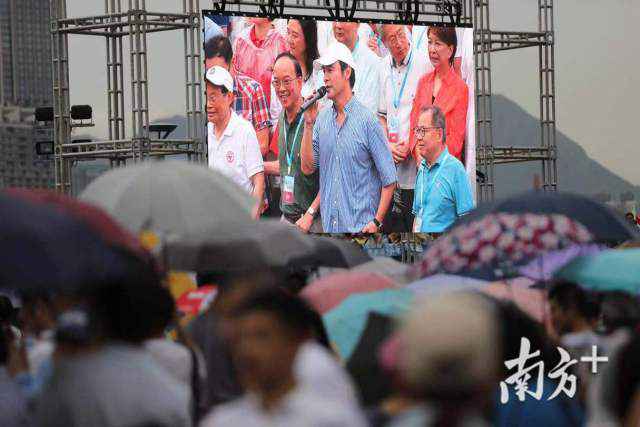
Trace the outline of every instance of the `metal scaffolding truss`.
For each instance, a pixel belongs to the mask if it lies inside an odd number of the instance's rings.
[[[56,189],[67,193],[71,193],[71,167],[74,161],[83,160],[110,159],[112,166],[122,165],[127,159],[140,161],[152,156],[183,154],[193,161],[204,161],[204,121],[201,67],[201,36],[199,0],[182,0],[182,13],[160,13],[148,11],[144,0],[125,0],[104,0],[104,14],[93,16],[71,18],[67,16],[66,0],[50,0],[51,18],[54,106],[54,149]],[[182,30],[184,41],[185,82],[185,99],[187,123],[187,137],[183,139],[154,139],[149,136],[147,33]],[[70,112],[68,36],[72,34],[88,35],[104,37],[106,45],[106,62],[109,140],[77,143],[71,143],[71,130],[79,125],[72,120]],[[129,86],[131,105],[130,112],[125,112],[125,79],[123,65],[125,58],[124,48],[125,38],[128,43],[130,67]],[[130,113],[130,125],[128,133],[124,116]]]
[[[477,168],[485,177],[484,181],[479,183],[479,201],[493,200],[495,191],[494,170],[496,164],[540,161],[542,166],[542,186],[545,191],[555,191],[557,187],[556,113],[555,106],[554,27],[553,0],[537,0],[538,28],[536,32],[496,31],[491,29],[489,8],[490,0],[469,0],[474,2],[474,13],[473,20],[475,32],[474,46],[476,67],[476,120]],[[492,134],[491,77],[491,54],[494,52],[524,48],[537,46],[539,59],[539,99],[541,138],[538,145],[533,147],[494,147]]]

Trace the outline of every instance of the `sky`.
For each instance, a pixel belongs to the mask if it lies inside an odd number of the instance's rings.
[[[640,97],[640,57],[637,45],[640,35],[640,0],[555,0],[555,14],[556,116],[558,129],[585,149],[588,155],[633,184],[640,185],[640,138],[638,134],[637,101]],[[150,121],[185,113],[184,84],[183,36],[181,30],[148,35]],[[107,137],[105,41],[99,37],[72,35],[69,39],[71,91],[71,104],[89,104],[93,106],[96,126],[89,131],[83,127],[82,132],[91,134],[99,140]],[[512,99],[535,117],[539,117],[538,84],[538,56],[536,47],[496,53],[492,55],[493,91]],[[537,0],[491,0],[491,27],[495,30],[537,31]],[[103,14],[102,1],[67,0],[68,17],[76,17]],[[182,0],[154,0],[147,2],[147,9],[160,12],[181,10]],[[130,90],[125,77],[126,110],[130,108]],[[129,74],[129,57],[125,51],[125,76]],[[200,0],[201,6],[206,9],[207,0]],[[130,114],[125,121],[130,126]]]

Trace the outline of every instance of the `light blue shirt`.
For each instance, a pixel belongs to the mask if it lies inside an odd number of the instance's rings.
[[[383,64],[382,59],[375,54],[367,45],[367,40],[358,40],[352,54],[356,67],[356,78],[355,85],[353,89],[355,98],[373,113],[377,114],[378,110],[380,91],[380,81]]]
[[[392,184],[397,181],[396,170],[390,150],[377,117],[353,97],[344,107],[345,119],[340,128],[336,121],[337,113],[334,107],[320,110],[313,131],[314,166],[320,170],[321,215],[324,233],[360,232],[364,226],[373,220],[378,208],[382,187]]]
[[[458,159],[450,155],[446,147],[434,164],[429,167],[424,159],[418,171],[416,182],[413,210],[415,216],[421,215],[422,223],[420,230],[422,232],[440,233],[445,231],[455,222],[457,218],[469,212],[475,207],[468,177],[463,165]]]

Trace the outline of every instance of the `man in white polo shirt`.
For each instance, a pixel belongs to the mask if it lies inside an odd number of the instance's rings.
[[[235,113],[231,107],[234,98],[233,89],[233,79],[227,70],[218,66],[213,66],[206,73],[206,84],[208,131],[208,166],[224,174],[250,193],[259,201],[253,211],[254,218],[258,218],[264,194],[265,185],[263,161],[255,131],[250,123]]]

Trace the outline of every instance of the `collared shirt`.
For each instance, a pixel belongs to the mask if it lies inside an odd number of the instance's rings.
[[[242,118],[232,111],[230,120],[220,139],[216,138],[214,125],[209,121],[208,126],[208,164],[210,168],[215,169],[227,176],[250,193],[253,191],[253,185],[250,179],[253,175],[263,171],[263,162],[255,131],[249,122]]]
[[[412,108],[410,124],[411,128],[415,127],[421,107],[434,105],[439,107],[445,116],[446,128],[446,144],[451,154],[457,158],[461,159],[465,136],[467,123],[468,97],[468,87],[452,68],[442,81],[441,87],[433,103],[432,101],[435,78],[435,70],[420,79]],[[411,134],[411,144],[412,152],[416,143],[415,136]]]
[[[455,221],[459,217],[474,209],[474,203],[469,180],[463,165],[459,160],[450,155],[446,147],[442,153],[431,167],[423,160],[420,166],[416,183],[413,212],[416,216],[421,214],[422,222],[421,232],[440,233],[446,231]]]
[[[319,191],[319,175],[318,171],[310,175],[305,175],[301,169],[300,151],[304,130],[303,114],[298,114],[290,125],[286,120],[286,113],[282,112],[278,125],[279,129],[278,150],[278,155],[281,177],[289,175],[287,155],[291,155],[291,166],[290,173],[294,178],[294,194],[295,202],[291,204],[284,203],[284,196],[280,200],[280,207],[282,212],[289,215],[296,216],[304,214],[312,204]],[[285,132],[286,138],[287,147],[285,149]]]
[[[397,180],[394,162],[378,119],[354,97],[344,106],[345,120],[340,128],[337,123],[337,112],[334,107],[320,111],[313,130],[314,164],[320,171],[321,212],[324,232],[331,233],[358,232],[374,219],[380,200],[382,187],[392,184]]]
[[[345,402],[341,402],[313,392],[302,384],[297,386],[279,401],[278,405],[268,412],[263,409],[258,397],[250,393],[235,401],[215,407],[212,412],[204,418],[200,425],[204,427],[234,427],[241,426],[245,427],[286,426],[313,427],[364,427],[366,422],[362,414],[356,406]]]
[[[381,86],[378,113],[387,118],[387,124],[389,128],[390,121],[395,115],[399,124],[398,133],[398,142],[402,142],[408,145],[410,140],[410,117],[414,99],[418,86],[419,81],[432,67],[425,53],[419,51],[419,46],[423,48],[425,44],[424,40],[416,40],[416,47],[412,46],[401,64],[396,64],[391,55],[383,59],[384,66],[381,75]],[[405,161],[397,165],[398,177],[398,186],[402,189],[414,189],[417,169],[415,160],[410,154]],[[427,28],[421,27],[415,31],[422,33]],[[395,101],[399,102],[396,107]]]
[[[271,123],[267,99],[261,86],[256,80],[244,75],[237,75],[234,79],[234,100],[233,107],[234,111],[251,123],[256,132],[271,126]]]
[[[380,74],[382,67],[382,59],[375,54],[367,45],[367,40],[359,38],[352,53],[356,68],[356,74],[355,85],[353,89],[355,98],[374,114],[378,112],[378,108],[380,89]]]
[[[234,56],[233,54],[232,68],[235,75],[246,75],[256,80],[262,87],[268,105],[270,105],[270,91],[273,63],[278,54],[288,50],[286,40],[278,30],[274,28],[270,29],[262,43],[258,48],[252,40],[251,35],[253,24],[249,27],[244,29],[238,36],[233,47]]]

